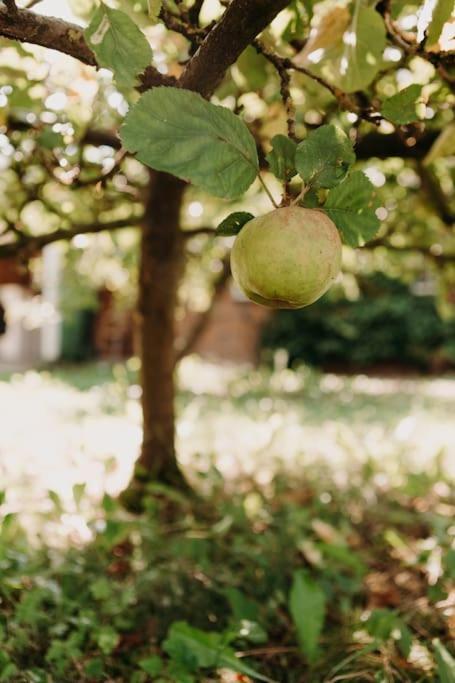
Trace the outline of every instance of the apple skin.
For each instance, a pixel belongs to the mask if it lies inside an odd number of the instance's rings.
[[[341,264],[341,240],[336,226],[323,211],[298,207],[283,207],[247,222],[237,236],[231,252],[231,268],[234,279],[249,299],[262,305],[274,308],[301,308],[313,303],[327,291],[339,273]]]

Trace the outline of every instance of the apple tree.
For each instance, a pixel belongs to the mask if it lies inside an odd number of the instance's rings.
[[[42,13],[39,0],[23,4],[5,0],[0,8],[2,165],[0,176],[4,198],[0,211],[0,256],[28,257],[45,245],[82,234],[140,227],[140,258],[137,305],[142,375],[143,443],[131,491],[140,491],[150,478],[177,485],[183,482],[175,454],[174,371],[178,355],[175,345],[175,313],[191,240],[196,236],[235,238],[232,254],[233,274],[245,293],[260,304],[291,308],[311,304],[328,289],[340,270],[342,242],[345,261],[351,268],[369,257],[384,259],[413,254],[428,260],[448,286],[453,275],[453,154],[455,150],[453,19],[451,2],[330,1],[302,0],[72,0],[68,4],[84,26]],[[216,198],[223,221],[186,230],[181,209],[190,193]],[[75,59],[71,62],[53,57],[31,46],[40,46]]]

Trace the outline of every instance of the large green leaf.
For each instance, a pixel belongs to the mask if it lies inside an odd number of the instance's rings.
[[[146,92],[130,111],[121,130],[120,135],[126,149],[135,153],[138,159],[156,170],[164,171],[191,182],[215,196],[233,198],[240,196],[251,184],[258,173],[259,167],[255,141],[243,121],[226,108],[211,104],[195,93],[181,89],[169,87],[159,87]]]
[[[313,71],[325,77],[332,83],[348,93],[363,89],[369,85],[382,66],[382,56],[386,43],[386,32],[383,20],[375,9],[366,5],[360,0],[355,0],[351,16],[345,7],[333,7],[324,15],[307,44],[301,57],[306,65]]]
[[[433,643],[438,674],[440,683],[455,683],[455,660],[452,656],[439,640],[440,639],[435,639]]]
[[[366,242],[376,234],[380,223],[375,212],[378,205],[375,195],[374,187],[365,175],[359,171],[355,171],[340,185],[330,191],[324,209],[340,231],[344,242],[350,246],[354,247]]]
[[[302,142],[298,145],[295,154],[295,164],[298,172],[306,184],[315,189],[320,188],[331,188],[340,183],[344,178],[356,158],[351,144],[345,133],[340,129],[332,125],[324,125],[314,131]]]
[[[314,662],[318,656],[318,642],[324,624],[326,607],[326,597],[324,592],[316,582],[302,570],[297,570],[294,574],[289,600],[289,607],[297,632],[299,642],[302,652],[310,662]]]
[[[385,118],[398,125],[407,124],[417,120],[418,116],[416,112],[416,106],[422,90],[422,86],[418,84],[413,84],[384,101],[382,105],[381,111]]]
[[[174,622],[169,631],[168,636],[162,647],[174,661],[194,671],[200,668],[214,669],[225,668],[247,675],[254,679],[268,683],[274,683],[268,678],[258,673],[236,656],[234,651],[226,643],[225,633],[207,632],[190,626],[187,622]]]
[[[96,10],[90,23],[85,32],[85,38],[95,54],[99,65],[113,71],[117,86],[127,88],[132,87],[136,84],[138,75],[151,63],[152,55],[152,50],[145,36],[131,18],[125,12],[108,7],[102,3]]]
[[[297,145],[292,139],[284,135],[279,134],[272,137],[272,151],[267,154],[266,158],[272,173],[281,180],[289,180],[296,174],[295,161],[295,157]]]

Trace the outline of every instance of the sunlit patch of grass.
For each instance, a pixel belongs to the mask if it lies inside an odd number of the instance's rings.
[[[189,357],[179,366],[178,447],[181,462],[194,482],[204,490],[207,472],[217,468],[229,488],[240,488],[254,481],[266,486],[280,470],[299,476],[314,466],[331,472],[339,487],[346,487],[369,471],[378,486],[404,485],[421,471],[442,472],[446,478],[455,472],[455,429],[452,416],[455,399],[455,379],[397,379],[315,373],[306,369],[296,372],[284,369],[273,372],[248,368],[220,367]],[[8,488],[9,509],[31,518],[36,511],[49,510],[48,489],[56,491],[62,507],[70,516],[74,515],[73,486],[86,483],[86,500],[98,501],[105,491],[114,495],[126,485],[139,449],[141,433],[140,388],[137,383],[138,360],[134,359],[125,364],[96,364],[61,367],[36,372],[16,373],[0,383],[2,426],[0,440],[0,462],[1,488]],[[83,517],[91,509],[86,502]]]

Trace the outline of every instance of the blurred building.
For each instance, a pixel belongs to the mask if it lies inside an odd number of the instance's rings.
[[[34,289],[28,265],[21,263],[14,259],[0,259],[0,301],[5,313],[5,331],[0,337],[0,369],[7,370],[21,369],[56,360],[60,354],[60,316],[58,310],[58,298],[60,263],[60,253],[56,245],[50,245],[42,251],[41,261],[43,288],[39,293]]]

